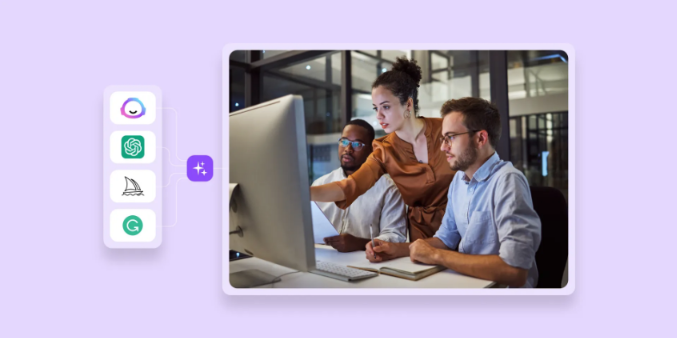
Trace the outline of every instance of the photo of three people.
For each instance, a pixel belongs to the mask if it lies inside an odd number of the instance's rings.
[[[363,262],[340,266],[339,274],[353,268],[379,272],[371,267],[404,260],[414,264],[439,267],[418,280],[442,271],[491,282],[481,287],[504,288],[562,288],[567,284],[568,233],[567,196],[568,149],[567,142],[568,55],[562,51],[375,51],[235,51],[230,54],[229,109],[236,115],[268,99],[293,94],[302,98],[307,142],[309,200],[317,204],[338,234],[325,238],[315,247],[347,254],[359,254]],[[324,273],[338,273],[334,265]]]

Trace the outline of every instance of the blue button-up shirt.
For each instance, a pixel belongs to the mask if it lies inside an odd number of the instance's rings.
[[[480,255],[498,255],[506,263],[511,266],[528,270],[527,282],[523,287],[534,287],[538,279],[538,273],[535,261],[535,255],[541,240],[541,221],[534,210],[528,183],[524,175],[509,162],[502,161],[495,152],[477,171],[470,180],[463,171],[458,171],[449,188],[447,208],[440,227],[435,235],[448,247],[461,253]]]

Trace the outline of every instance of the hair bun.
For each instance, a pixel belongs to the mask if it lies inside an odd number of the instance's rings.
[[[418,88],[422,77],[421,67],[417,65],[417,60],[409,60],[405,57],[398,57],[393,65],[392,70],[395,71],[400,71],[405,73],[409,75],[416,83]]]

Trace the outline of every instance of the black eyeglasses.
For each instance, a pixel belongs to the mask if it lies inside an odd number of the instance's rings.
[[[440,137],[440,142],[444,144],[445,145],[451,145],[451,143],[455,138],[455,137],[460,135],[469,134],[477,132],[477,130],[473,130],[468,132],[453,134],[446,134]]]
[[[345,138],[342,138],[338,140],[340,146],[346,147],[349,145],[351,145],[354,150],[359,150],[363,148],[366,144],[356,141],[351,141]]]

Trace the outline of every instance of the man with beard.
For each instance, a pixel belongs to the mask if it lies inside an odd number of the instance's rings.
[[[378,238],[384,241],[397,243],[406,241],[406,214],[405,205],[397,188],[389,175],[384,175],[364,194],[355,200],[353,204],[344,210],[340,209],[332,202],[316,202],[320,208],[334,226],[340,235],[324,239],[326,244],[331,246],[341,252],[364,250],[371,237]],[[318,179],[311,185],[316,186],[343,180],[360,168],[372,152],[372,142],[375,137],[375,132],[372,126],[363,120],[356,119],[351,121],[344,127],[338,147],[338,151],[341,167]]]
[[[535,263],[535,254],[541,241],[541,222],[533,207],[529,186],[525,176],[509,162],[501,160],[495,150],[501,133],[500,115],[496,106],[480,98],[464,98],[447,101],[440,110],[443,117],[441,150],[445,153],[450,167],[457,172],[449,188],[447,209],[440,227],[433,238],[418,240],[410,244],[398,244],[376,241],[376,247],[368,242],[366,250],[367,258],[374,263],[396,257],[409,256],[413,262],[442,265],[457,272],[514,287],[535,287],[538,279],[538,272]]]

